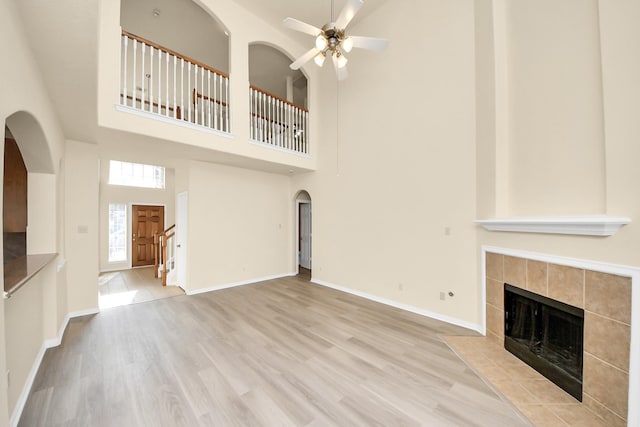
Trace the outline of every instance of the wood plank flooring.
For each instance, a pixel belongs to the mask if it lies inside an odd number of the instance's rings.
[[[531,426],[513,406],[498,395],[448,347],[438,334],[471,334],[466,330],[323,287],[292,277],[192,296],[182,296],[110,309],[91,316],[71,320],[61,346],[47,351],[21,418],[19,426],[432,426]]]

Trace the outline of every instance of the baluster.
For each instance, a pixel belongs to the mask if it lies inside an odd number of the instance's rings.
[[[214,120],[214,129],[218,130],[218,104],[214,104],[214,112],[213,116]],[[214,95],[214,99],[218,99],[217,94],[217,73],[214,73],[213,81]]]
[[[166,70],[165,68],[166,73],[165,92],[166,96],[165,105],[165,114],[168,118],[169,116],[169,53],[166,53],[165,56]]]
[[[259,128],[258,127],[259,123],[258,118],[258,95],[257,91],[254,90],[253,96],[254,96],[253,100],[254,106],[254,122],[255,128],[254,135],[254,139],[259,140],[258,133]]]
[[[123,48],[124,53],[122,57],[122,96],[120,99],[120,104],[127,105],[127,59],[129,43],[129,37],[125,36],[122,36],[122,40]]]
[[[154,48],[152,45],[150,48],[150,59],[149,63],[150,67],[149,74],[149,111],[153,113],[153,75],[154,77],[153,68]]]
[[[284,125],[284,110],[286,103],[282,102],[284,101],[279,101],[279,110],[278,108],[279,114],[279,144],[282,148],[283,147],[285,146],[284,135],[285,129],[286,129]]]
[[[262,141],[263,137],[262,124],[263,126],[262,117],[263,113],[262,112],[262,103],[261,105],[262,99],[262,95],[258,90],[256,93],[257,98],[256,103],[257,109],[257,113],[258,123],[257,121],[259,135],[258,133],[258,141]]]
[[[262,111],[262,123],[263,133],[262,138],[263,136],[263,142],[267,142],[267,128],[268,124],[267,117],[267,110],[266,105],[267,107],[266,95],[263,93],[261,93]]]
[[[277,111],[276,109],[276,114],[278,122],[278,146],[281,147],[285,144],[282,143],[282,130],[283,132],[282,125],[282,103],[283,102],[278,99],[276,99],[276,103],[278,107]]]
[[[191,87],[190,83],[191,79],[191,62],[187,62],[188,66],[188,72],[187,77],[188,75],[187,82],[188,85],[187,90],[187,98],[191,97]],[[187,99],[188,103],[188,121],[190,122],[192,121],[191,110],[191,100]]]
[[[289,131],[288,118],[288,110],[289,104],[285,102],[283,102],[282,110],[282,147],[285,148],[288,146],[288,135]]]
[[[258,99],[258,92],[254,90],[254,96],[253,100],[254,106],[254,111],[255,127],[256,125],[254,136],[255,136],[255,140],[259,140],[260,135],[259,130]]]
[[[287,105],[287,142],[286,147],[289,148],[292,146],[293,131],[292,118],[292,107],[291,105]]]
[[[185,59],[181,58],[181,77],[180,94],[182,118],[184,120],[185,118],[184,113],[185,115],[184,102],[184,60]]]
[[[272,104],[273,99],[268,95],[266,95],[267,102],[268,118],[267,124],[268,126],[268,141],[271,145],[273,142],[273,129],[272,112],[273,102]]]
[[[137,40],[133,38],[133,49],[134,47],[133,54],[133,79],[132,96],[132,107],[136,108],[137,100],[136,76],[137,54]]]
[[[305,133],[304,128],[305,128],[304,124],[305,116],[305,112],[302,110],[300,110],[300,115],[299,130],[300,128],[299,146],[298,151],[303,152],[303,148]]]
[[[304,147],[304,153],[309,153],[309,133],[308,131],[309,127],[309,111],[305,112],[305,118]]]
[[[229,82],[227,77],[224,78],[225,94],[225,104],[226,106],[223,111],[224,111],[225,121],[225,132],[229,132],[230,127],[229,124]]]
[[[257,120],[258,132],[258,141],[262,141],[263,137],[262,125],[263,125],[262,119],[262,115],[261,98],[262,94],[260,92],[256,92],[257,99],[256,100],[257,116],[258,122]]]
[[[145,57],[146,45],[145,43],[141,43],[142,48],[141,53],[141,108],[144,112],[145,108],[144,106],[145,104]]]
[[[162,50],[158,48],[158,79],[157,77],[158,85],[158,97],[157,101],[158,107],[158,111],[157,109],[158,114],[162,114],[162,93],[161,95],[162,86],[161,81],[162,83],[162,76],[161,72],[162,62]]]
[[[293,143],[292,150],[297,151],[298,151],[299,139],[298,133],[299,127],[299,111],[300,110],[295,107],[294,108],[294,138]]]
[[[204,88],[204,79],[205,71],[206,70],[202,69],[201,76],[201,89],[202,93],[201,114],[201,125],[205,127],[205,100],[208,104],[209,100],[210,99],[206,98],[205,99]]]
[[[249,122],[250,128],[250,140],[254,140],[253,118],[253,89],[250,88],[250,97],[249,101],[250,111],[250,124]]]
[[[174,118],[178,118],[177,91],[177,83],[176,85],[177,77],[177,59],[175,55],[171,55],[173,56],[173,102],[174,114]]]
[[[210,92],[211,82],[211,71],[207,69],[207,96],[209,101],[207,104],[207,125],[210,129],[211,127],[211,103],[212,101]]]
[[[306,114],[301,108],[300,111],[300,120],[299,127],[301,132],[300,135],[300,144],[299,148],[300,152],[303,152],[304,139],[306,134],[305,124],[305,114]]]
[[[127,95],[128,97],[127,88],[127,67],[128,45],[128,36],[123,36],[124,47],[123,70],[123,93],[121,101],[121,104],[126,105],[128,104]]]
[[[198,65],[194,65],[195,70],[194,71],[194,81],[193,100],[194,114],[194,118],[193,122],[196,124],[200,124],[198,122],[198,110],[197,106],[198,100],[198,86],[197,88],[198,80]]]
[[[300,143],[302,138],[300,136],[300,128],[302,124],[300,118],[300,114],[301,112],[299,108],[296,108],[296,151],[300,151]]]
[[[280,124],[278,119],[279,109],[279,101],[277,98],[273,98],[274,108],[274,116],[273,120],[274,126],[274,145],[279,146],[279,140]]]
[[[224,128],[225,119],[224,121],[225,112],[224,114],[223,104],[220,104],[220,109],[219,107],[220,115],[220,130],[222,131],[226,130]],[[224,77],[220,75],[220,89],[219,87],[220,93],[220,101],[221,103],[224,98],[224,91],[223,86],[224,88]]]

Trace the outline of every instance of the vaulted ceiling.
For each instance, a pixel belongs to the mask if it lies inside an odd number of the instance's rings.
[[[59,0],[54,2],[46,0],[14,0],[23,18],[24,28],[47,87],[54,107],[58,113],[66,138],[89,142],[97,142],[98,129],[97,124],[97,35],[99,0]],[[276,27],[281,27],[283,19],[290,16],[320,27],[331,19],[331,0],[233,0],[238,4],[257,15],[263,17],[265,21]],[[388,0],[365,0],[365,3],[351,25],[356,26],[358,22]],[[290,36],[305,44],[311,43],[310,36],[289,30]],[[334,9],[334,17],[338,14],[347,0],[335,0]],[[160,3],[167,0],[148,0],[150,11]]]

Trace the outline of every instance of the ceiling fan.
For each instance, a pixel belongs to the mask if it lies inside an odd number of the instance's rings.
[[[348,75],[346,67],[347,59],[344,53],[348,53],[354,48],[359,48],[376,51],[383,51],[387,46],[387,40],[378,38],[357,36],[347,36],[346,28],[363,4],[365,0],[347,0],[347,2],[335,21],[325,24],[322,29],[290,17],[286,18],[282,23],[288,28],[308,34],[316,37],[315,46],[289,65],[291,69],[296,70],[313,58],[316,64],[321,67],[324,63],[327,55],[331,56],[338,80],[344,80]],[[331,17],[333,21],[333,0]]]

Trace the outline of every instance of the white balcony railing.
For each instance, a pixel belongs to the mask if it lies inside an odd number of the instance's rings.
[[[251,112],[250,123],[250,138],[255,141],[272,145],[279,148],[304,154],[309,154],[308,127],[309,115],[308,110],[276,96],[254,86],[250,86],[250,108]]]
[[[230,132],[229,113],[229,78],[227,74],[150,41],[122,30],[121,50],[120,103],[129,107],[223,132]]]

